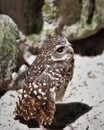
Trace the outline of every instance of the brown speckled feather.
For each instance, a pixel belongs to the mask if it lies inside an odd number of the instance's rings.
[[[19,101],[17,104],[16,109],[15,111],[16,115],[21,116],[26,120],[35,119],[40,125],[45,124],[51,124],[54,118],[55,109],[55,101],[60,99],[62,98],[64,94],[69,81],[72,79],[73,71],[73,66],[74,62],[73,55],[74,53],[70,43],[63,37],[59,36],[55,36],[47,40],[43,45],[41,52],[33,63],[29,68],[26,76],[24,82],[24,84],[22,96],[21,99],[19,96]]]

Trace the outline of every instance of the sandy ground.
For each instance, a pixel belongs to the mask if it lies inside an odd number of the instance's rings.
[[[95,57],[82,57],[78,55],[75,55],[75,67],[73,79],[71,83],[69,85],[66,92],[62,102],[75,102],[77,101],[85,103],[91,106],[93,106],[93,109],[89,112],[83,116],[81,117],[72,124],[71,125],[66,127],[65,130],[74,130],[104,130],[104,52],[103,54]],[[39,127],[38,129],[32,128],[28,128],[27,125],[21,124],[18,120],[14,120],[14,116],[13,112],[15,107],[15,103],[17,100],[18,92],[14,91],[8,91],[6,94],[1,97],[0,102],[0,130],[39,130]]]

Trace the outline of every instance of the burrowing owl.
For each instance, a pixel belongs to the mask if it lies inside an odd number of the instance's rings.
[[[70,43],[67,40],[67,39],[62,36],[55,36],[46,40],[41,49],[41,53],[38,55],[36,59],[33,63],[29,68],[25,78],[23,89],[22,97],[20,99],[19,97],[19,102],[17,103],[15,111],[16,115],[21,116],[26,120],[33,119],[34,119],[41,125],[51,124],[54,118],[55,108],[55,101],[60,99],[62,98],[64,94],[69,81],[72,79],[73,71],[73,66],[74,62],[73,55],[74,53]]]

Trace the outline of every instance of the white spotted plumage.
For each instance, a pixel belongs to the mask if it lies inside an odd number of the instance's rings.
[[[16,109],[15,111],[16,115],[21,116],[26,120],[34,119],[35,120],[40,124],[38,125],[47,124],[51,124],[54,118],[55,108],[55,101],[58,100],[63,97],[64,94],[69,81],[72,79],[73,71],[73,66],[74,62],[73,55],[74,53],[70,43],[62,36],[57,36],[50,38],[44,42],[44,43],[41,49],[41,53],[38,55],[36,59],[33,63],[29,68],[27,74],[25,78],[23,89],[22,97],[20,98],[18,103],[15,104],[17,104]]]

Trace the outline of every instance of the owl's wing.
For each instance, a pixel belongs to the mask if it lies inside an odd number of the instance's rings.
[[[43,63],[44,61],[38,60],[42,58],[43,57],[37,56],[36,60],[34,61],[32,65],[29,66],[28,71],[26,74],[26,77],[25,78],[27,82],[32,82],[38,78],[39,78],[39,75],[40,77],[45,70],[47,68],[45,67],[45,63]]]
[[[53,85],[51,84],[51,80],[49,76],[47,73],[43,73],[43,74],[34,80],[30,80],[32,81],[30,82],[25,79],[23,91],[22,96],[23,97],[19,98],[19,101],[16,106],[16,110],[15,111],[16,115],[21,116],[26,120],[34,119],[40,124],[51,124],[54,118],[55,108],[55,89],[49,86]]]
[[[74,61],[70,64],[65,63],[59,64],[58,63],[53,65],[54,66],[48,67],[47,72],[49,76],[50,74],[51,81],[53,84],[54,87],[55,85],[56,99],[57,100],[61,100],[62,99],[64,95],[69,82],[71,81],[73,73],[73,65]]]

